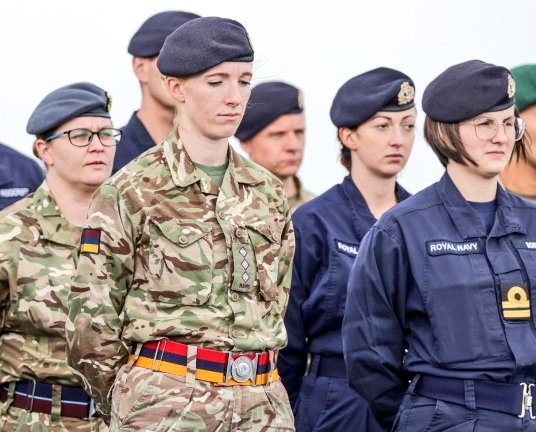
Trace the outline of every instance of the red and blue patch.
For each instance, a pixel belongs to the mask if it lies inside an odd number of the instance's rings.
[[[84,228],[82,232],[80,250],[81,253],[89,253],[98,254],[100,250],[101,229]]]

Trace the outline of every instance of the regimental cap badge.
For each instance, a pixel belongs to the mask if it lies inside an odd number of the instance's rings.
[[[302,90],[298,90],[297,95],[297,101],[298,107],[301,111],[302,110],[304,109],[304,94]]]
[[[106,92],[105,91],[106,101],[106,106],[105,108],[107,112],[110,112],[112,107],[112,97],[110,93]]]
[[[507,78],[508,84],[507,91],[509,98],[510,98],[514,97],[516,88],[515,82],[511,74],[508,74]]]
[[[398,104],[401,105],[405,105],[412,102],[414,98],[415,94],[415,90],[414,88],[409,82],[405,81],[401,85],[398,95]]]

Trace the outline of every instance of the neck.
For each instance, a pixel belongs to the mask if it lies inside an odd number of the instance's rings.
[[[487,178],[477,174],[471,171],[464,165],[449,161],[447,167],[447,171],[451,179],[466,201],[481,202],[487,202],[492,201],[496,198],[498,179],[498,175]]]
[[[49,173],[46,178],[47,184],[53,197],[57,203],[61,213],[71,224],[80,227],[84,226],[89,207],[90,200],[97,187],[91,186],[79,187],[73,187],[72,183],[63,181],[63,180]]]
[[[217,139],[210,139],[196,131],[188,128],[183,128],[179,123],[179,135],[182,143],[193,162],[209,166],[222,166],[227,160],[227,153],[229,145],[227,138]]]
[[[508,167],[501,173],[500,177],[506,189],[516,194],[527,196],[536,196],[536,168],[526,161],[522,159],[516,161],[514,157]]]
[[[370,211],[376,219],[380,218],[384,212],[394,206],[397,202],[395,190],[396,181],[396,177],[381,177],[372,175],[361,169],[351,169],[351,178],[363,196]]]
[[[287,197],[293,197],[297,195],[299,191],[295,176],[289,176],[284,178],[279,177],[279,178],[283,184]]]
[[[175,113],[173,109],[167,108],[158,103],[153,99],[146,99],[136,114],[139,119],[142,123],[155,143],[161,143],[168,135],[173,127],[173,122]]]

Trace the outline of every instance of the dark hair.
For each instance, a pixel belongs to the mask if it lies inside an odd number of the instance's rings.
[[[341,147],[340,148],[340,155],[339,159],[341,164],[349,171],[351,171],[352,162],[351,157],[351,153],[350,151],[345,145],[340,138],[339,132],[341,128],[337,128],[337,140],[339,143]],[[350,128],[353,129],[357,128],[357,126],[354,128]]]
[[[445,168],[450,160],[464,165],[468,162],[476,166],[478,165],[469,155],[465,149],[459,133],[459,123],[445,123],[434,120],[426,115],[424,126],[424,135],[426,140]],[[525,130],[523,137],[515,142],[512,157],[516,156],[517,160],[521,159],[526,159],[527,146],[530,146],[530,138]],[[519,118],[519,113],[516,107],[515,112],[515,117]]]

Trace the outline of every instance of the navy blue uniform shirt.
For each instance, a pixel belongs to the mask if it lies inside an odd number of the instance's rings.
[[[386,427],[392,424],[410,379],[416,373],[445,377],[502,382],[536,382],[536,338],[534,304],[536,300],[536,205],[506,192],[499,185],[495,219],[489,235],[483,220],[458,191],[447,173],[439,182],[427,188],[385,213],[364,238],[350,276],[342,335],[350,386],[367,399],[376,418]]]
[[[361,239],[376,220],[350,176],[347,176],[342,183],[331,188],[323,194],[299,207],[292,217],[295,232],[296,244],[291,291],[285,323],[288,334],[288,346],[279,353],[278,368],[292,403],[295,403],[305,371],[308,353],[332,356],[342,356],[341,327],[344,313],[348,276],[359,247]],[[410,195],[397,184],[396,193],[399,202]]]
[[[128,124],[122,127],[122,136],[116,151],[112,172],[113,175],[120,169],[132,160],[147,150],[151,148],[156,144],[149,134],[145,127],[137,116],[137,112],[134,112],[129,121]]]
[[[37,162],[13,149],[0,143],[0,210],[16,202],[29,193],[33,192],[40,186],[44,179],[44,172]]]

